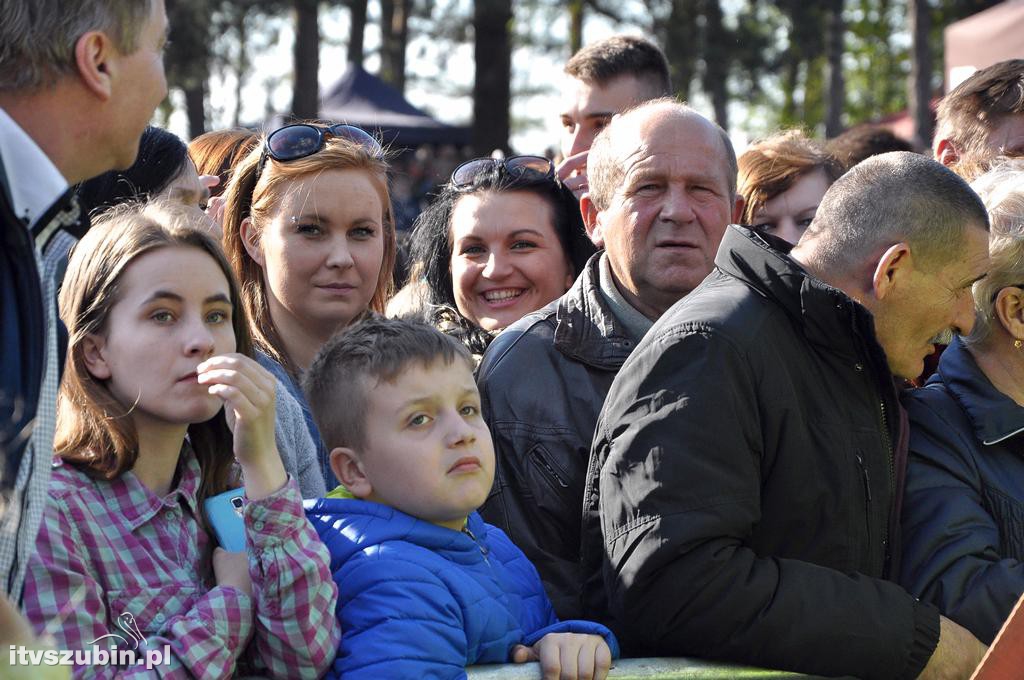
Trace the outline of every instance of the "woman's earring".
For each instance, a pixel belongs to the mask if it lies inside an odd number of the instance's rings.
[[[1015,349],[1020,350],[1024,344],[1019,338],[1014,341],[1014,345]]]

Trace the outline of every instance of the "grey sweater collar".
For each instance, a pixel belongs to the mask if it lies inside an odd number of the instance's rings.
[[[635,341],[639,342],[654,323],[629,303],[620,292],[614,281],[606,252],[602,254],[599,261],[599,289],[603,298],[616,318],[630,334]]]

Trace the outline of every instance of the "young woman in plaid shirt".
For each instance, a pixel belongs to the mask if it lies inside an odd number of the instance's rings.
[[[248,356],[251,350],[247,324],[231,269],[213,240],[194,227],[191,216],[167,204],[119,209],[93,227],[73,253],[60,298],[61,314],[70,334],[68,361],[61,393],[55,448],[58,454],[49,500],[26,587],[25,607],[36,628],[55,637],[59,649],[85,650],[97,640],[104,649],[120,638],[118,649],[134,649],[141,660],[148,650],[170,648],[170,660],[156,671],[162,677],[216,678],[250,672],[277,677],[317,677],[331,662],[340,636],[334,613],[337,591],[328,568],[328,555],[304,516],[298,486],[284,471],[274,440],[274,378]],[[217,548],[202,513],[203,500],[239,484],[238,469],[244,479],[246,552],[230,553]],[[145,666],[76,666],[75,677],[153,677]]]

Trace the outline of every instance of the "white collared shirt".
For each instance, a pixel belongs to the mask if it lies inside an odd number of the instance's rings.
[[[68,188],[69,184],[50,159],[36,143],[4,110],[0,107],[0,153],[10,189],[15,215],[27,221],[27,226],[32,226]]]

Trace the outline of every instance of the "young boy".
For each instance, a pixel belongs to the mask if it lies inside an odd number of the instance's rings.
[[[373,317],[334,337],[323,347],[307,373],[305,388],[317,425],[331,453],[331,467],[343,486],[307,506],[307,515],[331,553],[331,570],[340,592],[337,613],[344,634],[329,678],[464,678],[467,664],[540,661],[545,677],[604,679],[619,646],[611,632],[599,624],[582,621],[558,622],[535,568],[502,531],[485,523],[475,511],[489,494],[494,474],[494,446],[482,416],[469,353],[453,339],[424,324]]]

